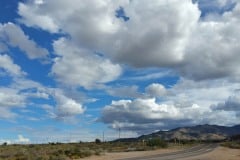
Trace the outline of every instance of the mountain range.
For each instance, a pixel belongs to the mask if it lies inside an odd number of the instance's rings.
[[[224,140],[234,135],[239,135],[240,133],[240,125],[238,125],[230,127],[225,126],[211,125],[206,124],[204,125],[200,125],[188,127],[182,127],[174,129],[167,131],[160,131],[152,133],[147,135],[143,135],[139,137],[135,138],[125,139],[120,139],[120,141],[136,141],[149,139],[154,138],[160,138],[166,140],[172,140],[176,139],[181,140],[204,140],[202,141],[211,140]]]

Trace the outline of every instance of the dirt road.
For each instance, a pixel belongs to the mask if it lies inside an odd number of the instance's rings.
[[[166,156],[173,156],[168,158],[167,160],[173,159],[180,154],[181,156],[176,159],[181,160],[240,160],[240,149],[232,149],[224,147],[218,146],[219,147],[213,146],[206,146],[202,148],[204,146],[196,146],[192,148],[185,150],[174,149],[168,148],[170,149],[163,149],[152,151],[131,152],[108,153],[104,154],[106,155],[98,156],[94,156],[86,158],[80,159],[83,160],[134,160],[147,160],[145,159],[147,156],[148,160],[162,160],[164,157],[166,160]]]
[[[195,146],[191,148],[176,152],[168,153],[164,154],[160,154],[149,156],[136,157],[132,158],[118,159],[121,160],[177,160],[179,159],[192,157],[200,155],[213,151],[218,145],[219,144],[200,144],[202,145]]]

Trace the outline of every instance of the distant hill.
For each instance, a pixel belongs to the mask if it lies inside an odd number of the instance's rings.
[[[142,139],[160,138],[166,140],[172,140],[176,139],[183,140],[223,140],[232,137],[233,135],[237,135],[240,134],[240,125],[238,125],[230,127],[214,125],[210,125],[206,124],[207,125],[199,125],[191,127],[182,127],[174,129],[167,131],[160,131],[150,134],[147,135],[143,135],[134,139],[135,138],[127,139],[120,139],[120,141],[126,141],[128,140],[135,141],[144,140]]]

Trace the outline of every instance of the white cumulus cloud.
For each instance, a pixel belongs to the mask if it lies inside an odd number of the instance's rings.
[[[30,59],[43,58],[47,58],[45,57],[49,54],[47,50],[38,46],[36,42],[30,39],[23,31],[20,27],[10,22],[5,24],[0,24],[0,39],[10,46],[15,47],[19,47]]]
[[[70,35],[72,39],[77,45],[103,52],[117,61],[143,67],[150,66],[170,66],[178,64],[183,58],[185,51],[185,47],[188,43],[189,37],[194,28],[197,23],[200,13],[196,4],[193,4],[191,0],[178,1],[176,0],[164,1],[158,0],[126,1],[114,1],[104,0],[100,1],[92,0],[91,1],[85,0],[78,4],[78,1],[74,0],[68,1],[59,0],[57,1],[45,1],[44,5],[37,5],[34,3],[19,4],[19,14],[23,17],[19,20],[29,26],[38,27],[53,32],[61,31]],[[116,11],[121,6],[124,8],[127,16],[131,19],[126,22],[116,17]]]
[[[56,77],[57,80],[64,84],[76,86],[82,86],[86,88],[90,88],[95,87],[104,83],[112,81],[118,78],[122,71],[121,67],[117,64],[113,64],[110,60],[104,58],[97,55],[93,55],[90,51],[80,48],[79,48],[64,38],[54,42],[54,48],[55,52],[59,57],[56,58],[52,67],[52,75]]]
[[[73,99],[70,98],[65,96],[61,91],[57,90],[54,91],[56,92],[52,95],[54,96],[57,103],[56,108],[56,113],[59,118],[64,117],[74,116],[80,114],[82,114],[84,111],[84,109],[82,105]]]
[[[7,74],[15,77],[15,76],[19,77],[20,75],[20,77],[26,74],[26,73],[21,70],[21,67],[14,63],[12,59],[8,55],[4,54],[0,54],[0,77],[1,75],[2,74],[7,73]]]
[[[239,87],[237,83],[233,84],[227,81],[216,81],[218,80],[197,82],[183,79],[180,82],[171,88],[164,88],[164,96],[161,92],[161,100],[157,100],[157,98],[136,98],[132,100],[126,100],[112,101],[112,103],[103,107],[101,121],[115,129],[121,128],[125,130],[133,131],[142,134],[142,133],[151,132],[157,129],[168,129],[181,126],[201,124],[206,124],[206,123],[222,125],[231,125],[238,124],[239,120],[239,106],[238,108],[239,100],[238,95],[231,96],[234,91]],[[149,95],[150,89],[157,91],[163,89],[160,84],[152,84],[147,86],[145,90]],[[152,97],[160,95],[152,92]]]
[[[184,0],[180,1],[176,0],[152,0],[130,1],[111,1],[107,0],[97,1],[93,0],[89,1],[83,0],[80,4],[76,5],[79,2],[75,0],[67,1],[59,0],[57,1],[44,1],[44,4],[37,4],[32,2],[24,3],[19,3],[19,7],[20,21],[29,26],[41,28],[53,32],[63,32],[70,36],[73,43],[81,48],[100,52],[115,62],[126,64],[136,67],[168,67],[178,72],[181,76],[196,80],[213,79],[227,77],[236,79],[239,74],[239,64],[237,60],[239,59],[239,36],[238,32],[239,20],[239,4],[235,1],[215,0],[210,6],[222,7],[234,4],[231,9],[219,15],[212,14],[213,19],[204,20],[200,18],[201,12],[198,5],[191,0]],[[125,16],[129,17],[128,22],[116,17],[116,11],[121,6],[124,10]],[[200,6],[205,4],[205,2],[199,1]]]
[[[18,139],[16,141],[17,143],[26,144],[30,142],[30,139],[25,137],[22,135],[18,135]]]

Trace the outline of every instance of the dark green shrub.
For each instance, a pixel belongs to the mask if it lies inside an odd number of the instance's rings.
[[[99,139],[95,139],[95,143],[97,144],[100,144],[101,142],[101,140]]]
[[[155,138],[148,140],[146,144],[148,146],[153,147],[157,147],[166,148],[168,146],[167,142],[166,142],[163,140],[159,138]]]
[[[6,146],[7,146],[7,142],[5,142],[1,145]]]

